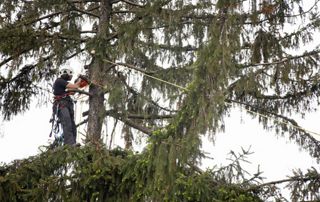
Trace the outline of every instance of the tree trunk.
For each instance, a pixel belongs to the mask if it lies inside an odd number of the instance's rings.
[[[92,141],[98,141],[101,137],[101,133],[103,121],[105,117],[104,94],[104,87],[106,84],[106,74],[107,66],[103,60],[107,58],[106,47],[108,44],[107,40],[108,35],[108,31],[111,9],[111,5],[110,0],[101,0],[100,11],[100,18],[97,36],[96,40],[94,61],[93,65],[89,68],[89,72],[90,80],[94,82],[90,87],[89,91],[92,95],[89,100],[89,112],[88,119],[87,138]]]

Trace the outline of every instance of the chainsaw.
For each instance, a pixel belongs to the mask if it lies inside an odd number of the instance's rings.
[[[85,75],[80,74],[76,80],[75,79],[75,83],[79,81],[80,78],[80,85],[79,83],[80,88],[83,88],[89,85],[90,82],[89,81],[88,77]]]

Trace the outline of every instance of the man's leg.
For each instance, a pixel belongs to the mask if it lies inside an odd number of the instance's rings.
[[[66,107],[62,107],[64,108],[60,109],[58,115],[61,122],[63,128],[64,142],[65,145],[74,145],[76,142],[74,137],[73,126],[73,121],[70,114],[69,109]]]
[[[69,105],[69,110],[72,122],[72,130],[73,134],[74,142],[76,142],[77,134],[77,130],[74,118],[74,114],[73,105],[71,105],[70,107]]]
[[[74,142],[76,142],[77,134],[77,130],[76,125],[74,119],[72,119],[72,128],[73,132],[72,130],[73,134]]]

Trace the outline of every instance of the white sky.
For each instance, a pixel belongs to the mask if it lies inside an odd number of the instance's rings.
[[[309,156],[308,152],[300,149],[294,142],[288,142],[287,138],[277,137],[273,131],[267,131],[263,130],[261,125],[259,125],[258,120],[252,120],[245,112],[241,112],[238,108],[231,111],[230,117],[225,120],[226,126],[225,133],[216,134],[215,143],[213,143],[204,138],[203,143],[203,150],[214,159],[204,159],[202,166],[204,168],[209,168],[215,165],[227,165],[229,161],[226,160],[228,153],[232,150],[237,153],[241,152],[241,148],[247,149],[251,147],[250,151],[255,152],[246,159],[251,162],[242,164],[243,167],[252,174],[256,172],[259,166],[265,178],[265,182],[284,179],[288,176],[291,176],[293,170],[298,169],[305,171],[309,168],[313,167],[320,171],[319,164]],[[14,160],[25,158],[39,153],[39,148],[43,145],[48,145],[49,135],[51,128],[49,121],[51,114],[51,103],[46,106],[37,107],[36,104],[32,104],[31,109],[23,114],[16,116],[9,122],[0,122],[0,162],[9,163]],[[303,128],[320,134],[320,112],[306,114],[305,119],[294,117]],[[111,145],[114,146],[123,145],[123,142],[118,141]],[[284,191],[284,196],[288,197],[288,192]],[[78,103],[77,107],[79,111],[81,108]],[[109,135],[112,129],[108,129]],[[108,124],[113,126],[113,122]],[[320,137],[314,137],[320,140]]]
[[[319,169],[319,165],[315,160],[310,157],[306,151],[300,150],[296,144],[288,142],[286,138],[276,137],[272,131],[268,132],[262,129],[257,120],[253,120],[243,112],[237,110],[233,110],[230,117],[226,119],[226,128],[225,133],[216,134],[215,145],[205,139],[203,143],[203,150],[212,154],[215,160],[208,160],[204,162],[203,167],[210,167],[215,164],[227,164],[225,160],[230,150],[237,152],[241,152],[241,147],[245,149],[251,147],[251,151],[255,153],[251,155],[247,159],[253,163],[245,166],[253,172],[256,171],[258,164],[267,178],[274,179],[282,178],[291,173],[292,169],[300,168],[304,170],[313,166]],[[49,122],[51,114],[51,106],[47,106],[37,107],[33,106],[31,110],[21,115],[15,117],[9,122],[4,122],[0,124],[0,162],[8,163],[15,159],[25,158],[31,155],[37,154],[40,146],[48,144],[49,134],[51,126]],[[305,128],[320,133],[320,126],[318,123],[320,119],[320,113],[307,114],[305,119],[299,121]]]

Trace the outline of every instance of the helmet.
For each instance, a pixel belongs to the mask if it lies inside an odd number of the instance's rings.
[[[63,76],[61,75],[66,75],[70,77],[72,77],[73,73],[74,72],[70,69],[64,68],[60,70],[59,73],[59,77]]]

